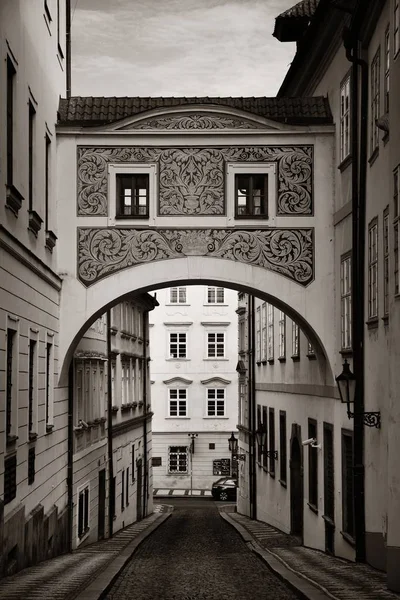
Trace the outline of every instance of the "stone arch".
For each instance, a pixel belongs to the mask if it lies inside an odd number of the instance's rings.
[[[326,385],[334,385],[333,373],[336,367],[334,351],[335,346],[334,331],[331,322],[334,309],[334,299],[333,278],[329,273],[305,287],[277,273],[257,266],[215,258],[196,256],[189,256],[157,262],[151,262],[134,266],[108,276],[87,288],[74,277],[64,277],[61,299],[61,326],[59,344],[60,386],[66,384],[69,364],[76,346],[86,330],[102,313],[133,293],[141,293],[181,284],[206,284],[217,285],[246,292],[265,300],[282,310],[291,318],[297,322],[315,348],[316,354],[324,357],[326,361],[325,381]],[[324,301],[321,303],[321,289],[324,289]]]

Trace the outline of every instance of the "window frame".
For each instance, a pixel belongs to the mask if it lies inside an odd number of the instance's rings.
[[[291,358],[295,360],[300,358],[300,330],[299,326],[296,322],[292,320],[292,353]]]
[[[267,359],[269,363],[273,363],[274,359],[274,308],[272,304],[267,303]]]
[[[185,286],[176,286],[169,288],[169,304],[174,305],[178,305],[187,304],[187,287]],[[173,297],[174,295],[173,291],[175,291],[176,289],[176,299],[175,301]],[[183,301],[179,298],[181,298],[181,292],[184,297]]]
[[[90,530],[90,482],[86,482],[77,488],[77,533],[78,543],[82,542],[88,535]],[[81,525],[81,510],[83,510],[82,519],[82,528]],[[83,501],[83,506],[81,506],[81,496]]]
[[[279,480],[281,484],[287,485],[287,418],[285,410],[279,410],[279,423],[280,445],[279,455],[280,465],[280,478]]]
[[[5,374],[6,394],[5,413],[6,428],[5,432],[7,445],[17,440],[18,434],[18,416],[19,408],[18,404],[19,392],[19,355],[20,347],[19,324],[19,318],[11,315],[7,315],[6,322],[6,365]],[[11,335],[11,340],[9,341],[9,335]]]
[[[226,331],[207,331],[206,335],[207,345],[207,359],[216,360],[224,360],[226,357]],[[223,353],[222,355],[218,355],[218,351],[222,345]],[[214,346],[214,355],[210,355],[210,349]],[[215,336],[214,342],[210,341],[210,336]],[[218,336],[223,336],[223,341],[218,341]]]
[[[217,387],[206,387],[206,418],[226,418],[226,388],[221,386]],[[223,414],[218,414],[218,403],[222,401],[223,409]],[[214,402],[214,414],[210,414],[210,402]],[[218,393],[222,393],[222,398],[218,398]],[[210,394],[214,393],[214,398],[210,398]]]
[[[383,317],[387,318],[389,314],[389,291],[390,269],[390,258],[389,235],[389,206],[387,206],[383,213],[383,218],[382,223],[383,231],[382,235],[383,239]]]
[[[352,293],[351,289],[352,279],[352,256],[350,252],[341,255],[340,270],[340,290],[341,312],[341,350],[352,350]]]
[[[275,460],[274,456],[275,446],[275,410],[272,406],[268,410],[268,443],[270,455],[269,458],[269,472],[270,476],[275,477]]]
[[[224,288],[220,286],[207,286],[206,291],[206,304],[209,305],[221,305],[225,304],[225,288]],[[210,300],[210,295],[214,295],[214,300]],[[221,298],[221,292],[222,294],[222,299],[218,299]]]
[[[256,362],[259,366],[261,363],[261,306],[257,306],[259,307],[256,307]]]
[[[138,173],[132,174],[126,174],[118,173],[116,176],[116,209],[115,218],[118,220],[134,219],[143,220],[149,220],[149,201],[150,197],[149,193],[150,183],[150,179],[149,174]],[[131,178],[130,193],[131,207],[131,213],[128,214],[123,212],[126,208],[123,202],[122,182],[123,177],[124,179]],[[139,193],[140,189],[145,189],[145,205],[144,205],[145,210],[144,214],[140,214],[140,209],[144,207],[140,204],[140,200],[142,197]],[[140,188],[138,182],[138,178],[145,178],[145,188]],[[126,185],[123,189],[129,189]]]
[[[15,99],[16,69],[11,57],[7,54],[6,63],[7,61],[7,81],[6,104],[6,154],[7,158],[6,171],[6,182],[9,187],[12,187],[14,183],[14,137],[15,131],[14,127]]]
[[[342,81],[340,85],[340,161],[341,163],[351,155],[351,100],[350,96],[351,92],[351,73],[348,73]]]
[[[387,25],[385,32],[385,43],[384,50],[385,54],[384,59],[385,60],[384,65],[384,112],[385,114],[389,113],[389,103],[390,81],[390,25]]]
[[[188,358],[188,343],[187,332],[172,330],[168,332],[168,344],[169,360],[184,360]],[[180,356],[180,347],[184,348],[184,355]],[[177,336],[176,342],[171,341],[172,336]],[[172,347],[176,345],[176,353],[172,352]],[[180,341],[182,336],[184,336],[184,341]],[[176,354],[176,356],[173,355]]]
[[[380,46],[379,46],[371,62],[370,69],[370,129],[371,127],[370,136],[370,154],[372,155],[379,149],[379,129],[376,124],[376,121],[380,116]]]
[[[280,310],[279,313],[278,328],[279,326],[279,352],[278,361],[282,361],[286,360],[286,316],[284,312]]]
[[[264,220],[268,219],[268,208],[269,204],[268,191],[268,174],[238,173],[235,176],[235,220],[251,219]],[[248,195],[246,195],[246,214],[240,214],[239,197],[239,179],[248,177]],[[255,204],[255,190],[257,190],[259,189],[263,192],[260,196],[260,207],[259,205],[260,214],[255,214],[254,212],[257,207]],[[255,178],[260,178],[263,177],[263,184],[262,188],[255,187]]]
[[[267,303],[263,302],[261,309],[261,359],[264,365],[267,360]]]
[[[308,505],[313,509],[318,510],[318,448],[314,447],[310,444],[308,446]],[[313,438],[317,439],[318,431],[317,420],[309,418],[308,421],[308,438]]]
[[[379,240],[378,231],[378,218],[376,217],[368,224],[368,320],[374,320],[378,318],[378,292],[379,294],[378,285],[379,270],[378,265],[379,252],[378,247]]]
[[[108,225],[121,225],[121,221],[125,225],[143,224],[144,221],[151,223],[156,218],[156,202],[158,191],[158,165],[155,163],[122,163],[108,165],[108,194],[109,202]],[[117,217],[117,210],[118,206],[117,181],[117,175],[127,176],[134,175],[148,175],[148,217],[136,216],[127,216]]]
[[[276,215],[276,203],[277,175],[276,164],[265,162],[253,163],[237,162],[229,163],[226,163],[226,194],[228,199],[227,206],[227,214],[228,220],[236,220],[236,190],[235,175],[240,175],[244,174],[253,175],[268,175],[268,185],[267,218],[262,216],[262,220],[270,222],[274,222]],[[247,222],[259,221],[261,217],[255,216],[242,216],[238,219],[242,225]]]
[[[342,531],[352,539],[354,540],[355,534],[353,496],[353,462],[354,458],[353,447],[353,432],[349,430],[343,429],[341,431],[341,449],[342,471]],[[350,461],[346,455],[348,451],[350,455]]]
[[[187,387],[169,387],[168,390],[167,417],[171,419],[184,419],[189,417],[188,410],[188,391]],[[176,414],[171,414],[171,403],[176,401]],[[184,403],[184,414],[180,414],[180,402]],[[175,394],[176,392],[176,398],[170,397]],[[182,392],[182,394],[185,397],[180,397]]]

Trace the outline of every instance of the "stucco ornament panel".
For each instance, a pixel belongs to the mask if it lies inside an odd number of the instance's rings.
[[[314,278],[314,232],[312,228],[304,229],[271,229],[264,231],[255,230],[203,229],[142,230],[110,228],[78,228],[78,277],[88,287],[106,276],[136,265],[155,261],[192,256],[212,257],[241,262],[274,271],[305,286]]]
[[[111,163],[158,162],[160,174],[159,199],[158,214],[165,216],[171,215],[192,216],[208,216],[225,214],[224,166],[226,161],[235,162],[277,162],[278,183],[277,190],[277,215],[311,215],[313,211],[312,184],[313,146],[256,146],[249,147],[197,148],[156,148],[122,147],[109,148],[101,147],[78,147],[78,216],[106,216],[108,212],[107,185],[107,165]]]
[[[237,117],[229,116],[223,116],[214,114],[191,113],[193,114],[166,116],[156,116],[150,119],[131,124],[125,128],[130,129],[142,129],[181,130],[206,130],[210,129],[214,130],[227,129],[243,129],[266,128],[266,126],[254,121],[249,121]]]

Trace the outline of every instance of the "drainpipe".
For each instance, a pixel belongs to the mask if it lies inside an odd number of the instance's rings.
[[[71,97],[71,0],[66,0],[66,97],[69,98]]]
[[[255,436],[255,417],[256,413],[255,400],[255,366],[254,361],[255,333],[254,296],[250,295],[249,298],[248,324],[249,338],[249,399],[249,433],[250,463],[249,467],[250,499],[250,518],[257,519],[257,500],[256,495],[257,491],[256,474],[256,459]]]
[[[107,352],[108,366],[107,389],[107,431],[108,453],[109,497],[109,503],[108,507],[109,513],[109,538],[113,537],[113,524],[115,508],[114,503],[114,485],[113,462],[113,450],[112,427],[112,369],[111,346],[111,312],[109,308],[106,313],[107,319]]]
[[[148,470],[147,447],[147,400],[148,396],[147,392],[148,372],[147,347],[148,311],[144,311],[143,314],[142,328],[143,334],[143,391],[144,412],[143,429],[143,445],[144,467],[143,499],[143,516],[147,516],[147,505],[148,483]]]
[[[363,422],[364,402],[364,337],[365,303],[364,293],[365,285],[365,238],[366,204],[367,142],[368,84],[368,65],[359,56],[359,43],[356,31],[351,31],[345,37],[344,42],[347,58],[352,64],[351,91],[352,176],[352,328],[353,368],[356,379],[356,388],[354,404],[353,468],[354,517],[356,561],[365,563],[365,480],[364,457],[364,426]],[[361,72],[361,80],[359,76],[359,68]]]
[[[73,406],[74,402],[73,393],[74,367],[74,359],[72,358],[69,366],[68,377],[68,434],[67,457],[67,496],[68,526],[67,524],[68,530],[67,534],[68,536],[68,551],[72,553],[72,545],[73,537],[72,533],[73,517],[73,440],[74,433],[73,426]]]

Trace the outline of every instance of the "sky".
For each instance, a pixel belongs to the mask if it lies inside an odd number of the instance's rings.
[[[72,10],[72,95],[97,96],[275,96],[294,55],[295,44],[278,42],[272,35],[276,16],[294,4],[297,0],[71,0]]]

